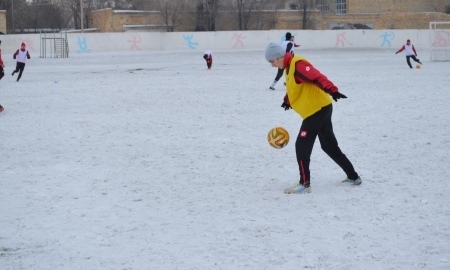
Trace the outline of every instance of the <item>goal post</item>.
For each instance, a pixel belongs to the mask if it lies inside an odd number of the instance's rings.
[[[434,62],[441,61],[450,61],[450,22],[430,22],[429,40],[430,48],[430,61]]]

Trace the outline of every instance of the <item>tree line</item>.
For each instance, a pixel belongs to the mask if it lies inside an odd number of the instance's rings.
[[[22,33],[38,33],[42,31],[51,31],[67,29],[85,29],[92,28],[91,21],[91,12],[102,9],[109,8],[116,10],[129,10],[158,11],[167,27],[167,31],[173,31],[173,27],[169,27],[177,24],[181,12],[195,14],[195,28],[191,31],[216,31],[216,20],[218,12],[234,12],[240,30],[253,30],[258,29],[258,16],[253,16],[260,11],[271,11],[275,12],[280,9],[284,9],[286,0],[0,0],[0,10],[5,10],[7,19],[7,34]],[[313,8],[315,1],[311,0],[291,0],[290,3],[296,7],[290,7],[304,13],[304,26],[298,26],[306,29],[307,15],[306,10]]]

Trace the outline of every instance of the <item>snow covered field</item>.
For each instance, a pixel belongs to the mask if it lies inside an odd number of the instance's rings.
[[[301,119],[292,111],[284,111],[280,106],[284,93],[282,82],[277,83],[275,92],[268,89],[277,72],[265,60],[263,51],[216,51],[212,71],[207,71],[201,52],[132,52],[78,54],[66,59],[40,59],[36,52],[27,63],[22,79],[18,82],[10,75],[16,63],[7,55],[5,76],[0,82],[0,103],[6,109],[0,115],[0,270],[159,269],[320,269],[329,270],[380,269],[415,269],[450,270],[450,118],[450,63],[429,63],[427,53],[419,51],[419,57],[425,65],[420,69],[408,69],[403,53],[395,56],[395,50],[345,50],[297,50],[333,81],[347,97],[334,104],[334,128],[341,148],[353,163],[363,182],[361,186],[353,187],[340,184],[346,176],[321,150],[317,141],[311,160],[312,194],[284,195],[283,190],[297,182],[299,178],[294,146]],[[283,126],[291,133],[291,141],[285,149],[271,149],[266,140],[267,132],[274,126]]]

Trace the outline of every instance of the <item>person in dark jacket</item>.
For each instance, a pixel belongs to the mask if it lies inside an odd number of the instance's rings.
[[[1,47],[0,50],[0,81],[4,76],[4,67],[5,67],[4,63],[2,59],[1,52]],[[1,39],[0,41],[0,46],[1,44]]]
[[[0,81],[4,76],[4,63],[1,56],[1,48],[0,50]],[[0,104],[0,111],[1,113],[4,109]],[[1,44],[1,39],[0,41],[0,46]]]

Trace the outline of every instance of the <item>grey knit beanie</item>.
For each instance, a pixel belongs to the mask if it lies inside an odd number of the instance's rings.
[[[282,46],[276,43],[272,42],[273,43],[269,43],[266,49],[265,53],[265,57],[268,62],[277,58],[283,57],[286,53]]]

